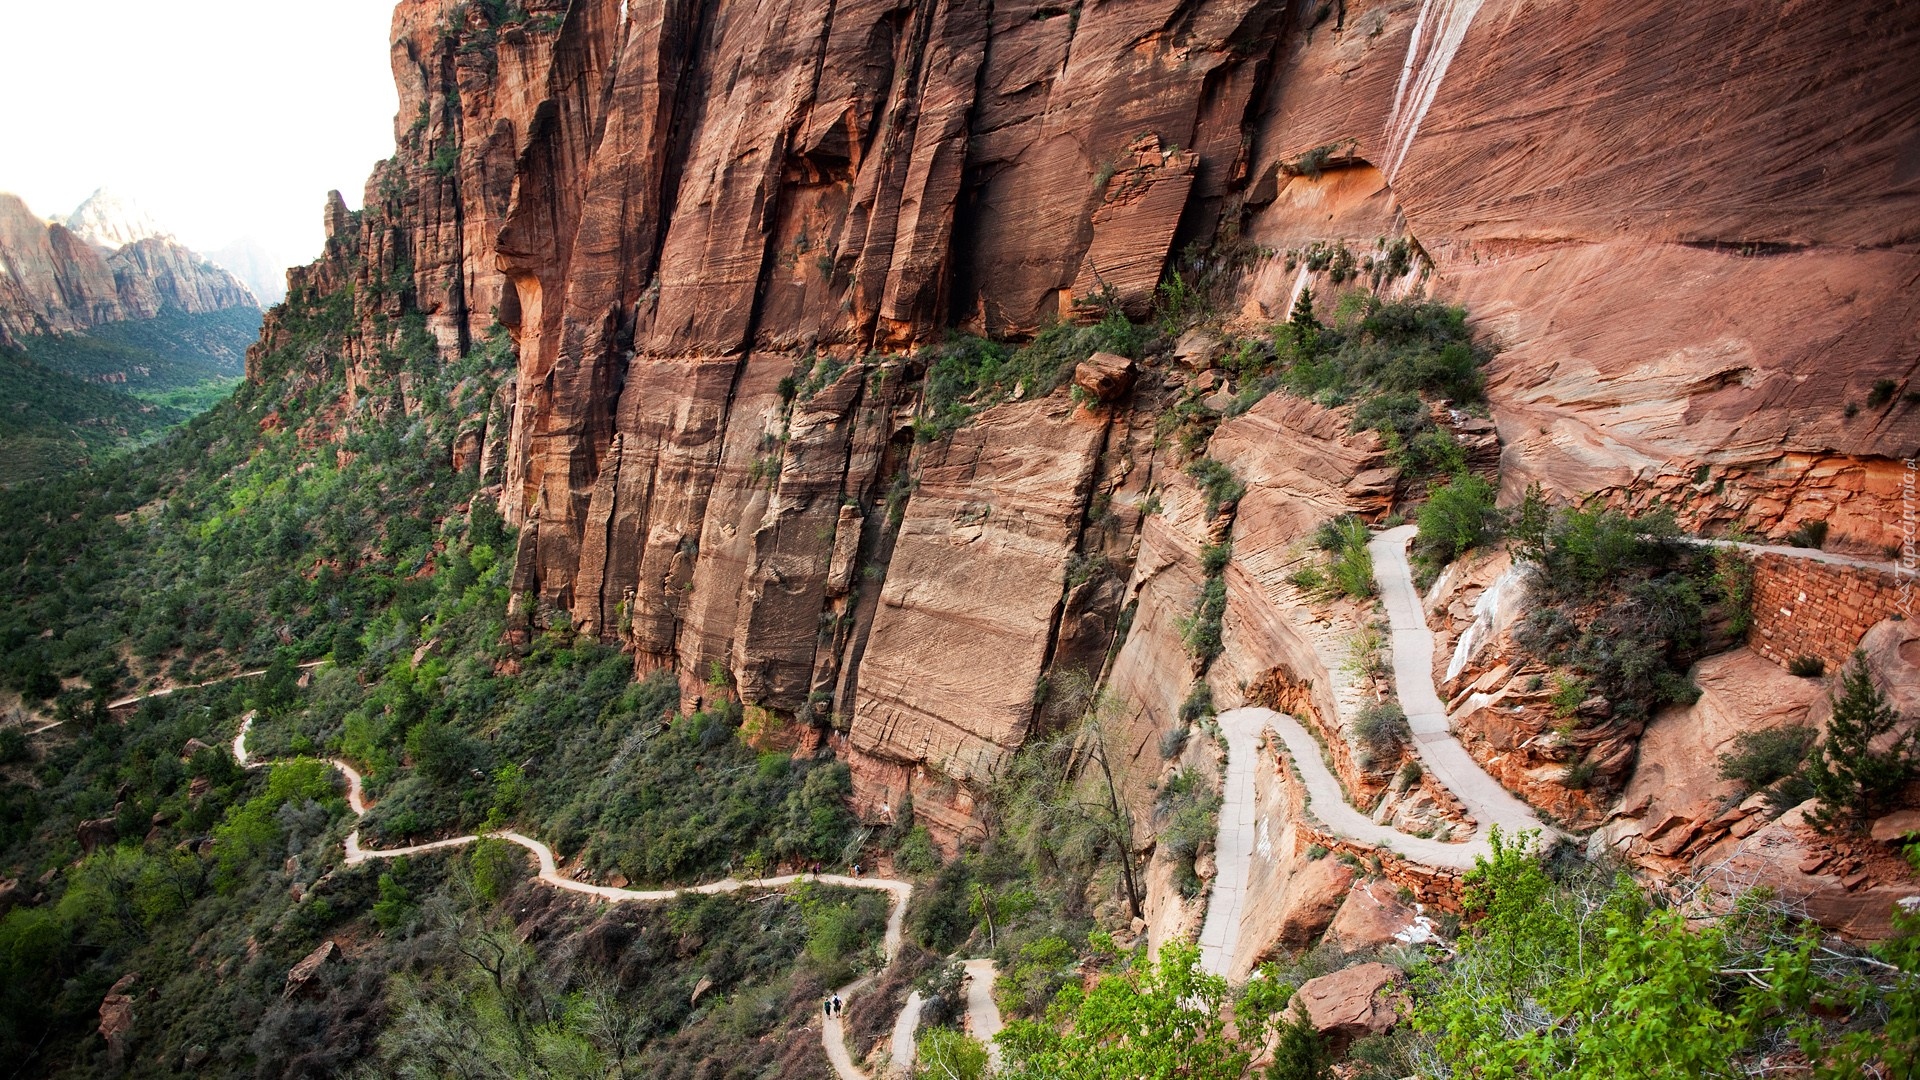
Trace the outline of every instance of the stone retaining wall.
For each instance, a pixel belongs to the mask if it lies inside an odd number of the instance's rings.
[[[1825,661],[1828,671],[1839,671],[1870,627],[1884,619],[1903,612],[1913,601],[1903,597],[1903,586],[1913,586],[1891,570],[1829,563],[1768,553],[1756,557],[1749,647],[1783,668],[1799,656],[1813,656]]]

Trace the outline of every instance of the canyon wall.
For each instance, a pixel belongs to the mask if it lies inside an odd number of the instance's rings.
[[[165,309],[190,314],[258,306],[250,290],[231,274],[166,237],[146,236],[112,249],[100,247],[62,224],[40,219],[17,197],[0,191],[0,341],[40,334],[76,332],[107,323],[153,318]]]
[[[485,5],[403,0],[393,19],[397,154],[370,179],[363,212],[330,202],[328,256],[291,279],[311,296],[353,288],[352,386],[378,383],[382,349],[422,331],[451,359],[501,329],[516,345],[517,375],[471,459],[521,532],[514,616],[525,624],[562,620],[679,673],[689,707],[716,692],[838,731],[864,812],[879,819],[910,797],[949,842],[966,827],[975,788],[1047,712],[1049,687],[1107,673],[1143,778],[1198,676],[1224,701],[1281,673],[1336,722],[1342,626],[1319,630],[1285,579],[1289,545],[1332,512],[1387,513],[1405,492],[1337,413],[1276,398],[1221,428],[1214,449],[1252,484],[1236,518],[1210,521],[1154,418],[1196,385],[1180,358],[1155,360],[1115,402],[1016,393],[950,435],[925,439],[927,349],[955,330],[1014,340],[1112,307],[1144,319],[1169,260],[1214,282],[1228,327],[1253,332],[1286,315],[1305,284],[1328,305],[1355,290],[1460,301],[1499,351],[1487,373],[1504,487],[1675,502],[1696,525],[1738,524],[1771,537],[1825,517],[1836,545],[1875,552],[1898,540],[1899,461],[1920,443],[1920,66],[1920,24],[1908,5],[1736,3],[1691,10],[1639,0],[1394,0],[1330,4],[1155,0],[1052,4],[535,0],[501,22]],[[1210,674],[1189,662],[1178,627],[1204,583],[1199,548],[1229,536],[1227,654]]]

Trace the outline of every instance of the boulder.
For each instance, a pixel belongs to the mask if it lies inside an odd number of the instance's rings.
[[[1878,842],[1891,845],[1903,844],[1909,835],[1920,831],[1920,810],[1903,810],[1880,817],[1871,826],[1871,838]]]
[[[125,974],[115,982],[99,1007],[98,1032],[108,1045],[109,1059],[117,1065],[124,1059],[126,1040],[134,1021],[133,1000],[128,991],[140,978],[139,972]]]
[[[1421,924],[1423,920],[1415,908],[1399,899],[1396,887],[1387,881],[1376,880],[1367,882],[1348,893],[1327,930],[1327,939],[1350,951],[1379,947],[1419,937],[1423,939],[1428,932]]]
[[[1136,373],[1135,363],[1130,358],[1107,352],[1096,352],[1075,368],[1074,384],[1102,404],[1118,400],[1132,387]]]
[[[288,973],[283,991],[283,999],[291,998],[302,991],[326,962],[334,956],[337,950],[333,941],[329,939],[324,941],[291,969]]]
[[[117,837],[116,819],[111,817],[82,820],[77,827],[77,838],[84,853],[91,853],[99,847],[108,846],[114,843]]]
[[[1180,363],[1197,371],[1210,367],[1223,348],[1223,343],[1218,335],[1208,330],[1196,328],[1183,334],[1175,344],[1174,355]]]
[[[1403,995],[1395,991],[1404,984],[1405,976],[1399,969],[1385,963],[1369,962],[1310,980],[1301,986],[1294,1000],[1295,1007],[1304,1010],[1308,1019],[1336,1053],[1341,1053],[1355,1039],[1387,1032],[1396,1024],[1406,1003]]]
[[[1308,862],[1289,879],[1282,897],[1277,942],[1291,946],[1306,946],[1326,930],[1348,894],[1355,876],[1355,870],[1344,861],[1329,856]]]

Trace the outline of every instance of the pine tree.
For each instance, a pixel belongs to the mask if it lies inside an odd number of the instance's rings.
[[[1819,804],[1807,818],[1815,827],[1828,832],[1857,829],[1888,808],[1906,782],[1920,769],[1920,746],[1916,745],[1916,731],[1909,731],[1883,750],[1874,750],[1873,743],[1901,723],[1902,715],[1889,705],[1884,694],[1874,685],[1864,652],[1856,651],[1853,662],[1843,675],[1841,696],[1833,702],[1825,738],[1808,761],[1807,778],[1812,785]]]
[[[1291,311],[1289,321],[1297,354],[1303,359],[1311,359],[1316,352],[1322,327],[1314,312],[1311,288],[1303,287]]]

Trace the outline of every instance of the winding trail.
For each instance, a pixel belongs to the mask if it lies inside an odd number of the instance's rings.
[[[997,972],[993,959],[968,959],[963,965],[967,975],[967,1021],[970,1035],[985,1044],[990,1065],[997,1072],[1003,1065],[1002,1050],[995,1040],[1003,1028],[1002,1019],[993,994]]]
[[[1257,828],[1255,782],[1262,733],[1270,730],[1282,740],[1306,788],[1309,815],[1336,834],[1430,866],[1465,869],[1490,851],[1487,834],[1495,824],[1509,834],[1533,828],[1556,835],[1532,810],[1485,772],[1451,733],[1447,712],[1433,681],[1434,636],[1427,625],[1405,552],[1417,529],[1412,524],[1378,534],[1368,543],[1389,625],[1396,688],[1423,765],[1460,800],[1478,824],[1474,835],[1465,842],[1453,843],[1415,836],[1372,821],[1349,803],[1341,783],[1325,764],[1319,742],[1293,717],[1257,706],[1230,710],[1218,717],[1229,751],[1216,846],[1217,871],[1200,940],[1202,967],[1210,973],[1225,975],[1239,942]]]
[[[114,710],[130,707],[150,698],[167,697],[174,693],[206,688],[237,680],[254,678],[264,675],[268,669],[261,668],[238,672],[201,683],[166,687],[144,693],[131,695],[109,702],[106,708]],[[325,664],[326,660],[313,660],[297,664],[295,670],[310,670]]]
[[[909,881],[830,874],[792,874],[741,880],[732,877],[696,886],[659,890],[631,890],[576,881],[561,874],[552,850],[544,843],[511,830],[499,830],[485,835],[517,844],[534,854],[539,866],[538,880],[549,886],[615,903],[669,901],[683,894],[725,894],[747,889],[778,889],[805,882],[886,891],[892,899],[883,940],[885,964],[890,966],[897,957],[904,939],[904,915],[914,887]],[[477,842],[479,833],[399,848],[369,849],[362,846],[358,827],[346,837],[344,862],[351,865],[454,848]],[[840,1080],[871,1080],[867,1073],[855,1066],[846,1047],[842,1019],[837,1015],[822,1019],[822,1045]],[[917,991],[912,994],[895,1025],[892,1039],[894,1071],[903,1072],[912,1062],[922,1001]],[[361,773],[343,760],[329,758],[329,763],[346,778],[348,805],[358,819],[368,812]],[[254,720],[248,713],[232,743],[233,758],[245,768],[263,768],[274,762],[250,758],[245,745]],[[869,974],[835,991],[844,1002],[868,987],[877,975]]]

